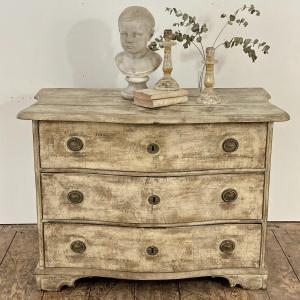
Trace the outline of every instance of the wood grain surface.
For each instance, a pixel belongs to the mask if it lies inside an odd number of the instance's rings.
[[[18,114],[18,118],[23,119],[69,121],[82,121],[95,122],[153,124],[202,123],[247,122],[269,122],[286,121],[290,118],[287,113],[269,102],[270,96],[265,90],[259,88],[255,89],[216,89],[216,92],[222,100],[221,104],[217,105],[202,105],[197,103],[197,94],[200,92],[196,89],[189,89],[190,98],[188,102],[173,106],[156,109],[148,109],[134,105],[132,101],[125,100],[121,98],[121,89],[43,89],[37,96],[38,102]]]
[[[15,266],[20,266],[20,259],[15,251],[15,244],[21,249],[24,247],[36,247],[38,241],[36,226],[28,225],[4,225],[0,227],[1,245],[7,244],[6,254],[0,266],[0,280],[1,300],[22,299],[81,300],[112,300],[139,300],[138,295],[143,296],[142,290],[149,291],[154,288],[160,300],[170,300],[170,296],[174,295],[176,296],[174,283],[169,285],[169,281],[162,281],[155,287],[155,282],[149,281],[129,281],[101,278],[88,278],[77,281],[75,288],[65,288],[58,292],[40,292],[36,293],[36,286],[34,281],[30,280],[32,271],[27,269],[27,273],[21,272],[16,270]],[[278,242],[278,234],[276,239],[273,233],[277,230],[281,230],[290,236],[300,231],[300,223],[276,223],[272,222],[269,226],[267,244],[267,260],[269,271],[269,276],[268,289],[264,291],[251,291],[242,289],[238,287],[234,288],[230,288],[226,280],[221,279],[203,278],[179,280],[173,281],[178,285],[179,297],[180,300],[206,300],[210,299],[215,300],[219,299],[234,300],[291,300],[300,295],[300,283],[295,274],[297,259],[297,252],[291,252],[288,259]],[[33,260],[35,265],[38,261],[36,249],[31,257],[26,255],[23,260],[24,264],[30,265],[29,261]],[[289,247],[295,249],[300,246],[298,238],[289,238]],[[11,242],[11,235],[1,235],[5,232],[10,232],[17,235]],[[289,274],[287,280],[285,277],[287,273],[282,271],[283,265],[285,270],[290,268]],[[21,239],[23,243],[20,248],[19,238],[19,232],[23,232]],[[86,285],[89,292],[83,293],[81,288]],[[164,292],[164,291],[174,290],[174,294]],[[281,290],[282,283],[285,287]],[[269,249],[272,249],[269,256]],[[296,255],[295,259],[292,255]],[[161,291],[159,294],[157,290]]]
[[[268,230],[267,238],[268,240],[266,252],[267,252],[266,259],[267,266],[269,271],[268,284],[268,293],[271,299],[285,299],[298,300],[300,296],[300,286],[299,281],[292,267],[284,253],[273,232]]]
[[[7,252],[0,265],[0,299],[7,300],[13,299],[14,300],[22,300],[26,299],[35,300],[41,299],[42,295],[42,292],[36,289],[35,278],[33,272],[37,263],[38,256],[38,235],[36,230],[24,232],[22,231],[15,231],[9,227],[10,234],[0,233],[2,246],[7,245]]]
[[[45,243],[45,267],[57,267],[96,268],[100,269],[139,272],[179,272],[218,268],[257,268],[259,264],[261,229],[260,224],[252,224],[196,226],[152,229],[78,224],[65,224],[45,223],[44,227]],[[235,248],[233,252],[225,255],[219,248],[223,240],[234,240]],[[86,244],[86,249],[85,253],[74,253],[70,247],[71,243],[78,240]],[[157,255],[150,256],[145,250],[150,246],[156,246],[159,251]]]
[[[194,176],[178,177],[147,177],[117,176],[94,174],[66,174],[62,173],[52,174],[42,174],[43,212],[43,218],[49,220],[69,219],[76,220],[95,220],[101,222],[145,223],[156,224],[194,222],[220,220],[239,220],[262,219],[262,214],[264,179],[264,174],[229,174]],[[222,200],[222,193],[228,189],[235,189],[238,195],[236,200],[232,202],[226,202]],[[84,200],[80,203],[72,203],[68,198],[68,194],[73,191],[78,191],[82,193]],[[151,204],[147,199],[153,195],[157,195],[161,201],[157,204]]]
[[[127,171],[156,172],[179,171],[236,168],[263,168],[265,164],[265,152],[267,129],[267,123],[232,124],[174,125],[132,125],[97,123],[63,122],[40,122],[39,130],[40,138],[41,168],[82,168]],[[80,138],[84,144],[81,151],[72,151],[67,148],[67,141],[73,137]],[[232,138],[237,140],[239,145],[237,150],[233,152],[225,152],[222,145],[224,141]],[[153,143],[159,145],[159,151],[153,154],[148,152],[147,147]]]
[[[294,272],[299,280],[300,280],[300,234],[299,225],[296,229],[286,228],[282,228],[274,229],[274,233],[276,238],[280,245],[284,253],[293,269]]]
[[[190,89],[188,102],[159,109],[145,109],[121,98],[119,89],[42,89],[36,97],[37,103],[19,113],[18,118],[34,120],[33,125],[40,248],[40,260],[36,270],[37,287],[53,291],[65,286],[74,286],[81,277],[104,276],[132,279],[170,279],[207,276],[225,277],[231,286],[240,285],[246,289],[266,288],[267,274],[263,260],[270,264],[270,257],[278,255],[279,263],[273,267],[270,291],[257,294],[237,289],[229,290],[220,288],[215,291],[210,283],[203,281],[190,283],[171,281],[162,288],[160,282],[144,283],[137,286],[129,281],[96,284],[80,281],[78,288],[67,289],[59,296],[63,299],[89,298],[122,299],[190,299],[194,298],[245,299],[255,297],[262,299],[288,296],[292,299],[297,299],[299,282],[297,261],[289,257],[297,257],[296,241],[289,239],[280,231],[272,231],[270,256],[265,254],[269,177],[271,156],[272,122],[289,120],[289,114],[270,103],[270,96],[264,89],[215,89],[222,102],[217,105],[202,105],[197,102],[198,89]],[[23,266],[23,259],[29,261],[34,243],[22,248],[20,236],[28,233],[16,231],[13,235],[3,227],[0,232],[5,234],[1,238],[4,242],[0,249],[0,267],[4,267],[11,254],[23,258],[12,265],[21,269],[15,273],[21,276],[33,268],[31,263]],[[0,285],[12,286],[14,291],[9,296],[10,288],[4,288],[4,294],[6,298],[55,299],[59,294],[35,292],[27,289],[23,292],[21,285],[32,286],[32,276],[12,284],[14,280],[8,277],[0,280]],[[234,203],[225,203],[221,196],[224,189],[234,189],[239,193]],[[72,204],[66,195],[73,191],[82,192],[83,202]],[[221,251],[221,243],[229,240],[234,242],[235,249],[227,254]],[[238,147],[232,152],[223,146],[227,139],[235,141]],[[71,138],[82,143],[78,150],[72,150],[69,144]],[[80,253],[70,246],[75,242],[85,246]],[[159,199],[159,203],[149,203],[151,195]],[[282,272],[284,280],[273,274]],[[26,238],[30,242],[30,230]],[[201,288],[201,284],[206,290],[206,295]],[[291,287],[286,280],[292,281]],[[222,279],[216,285],[222,285]]]

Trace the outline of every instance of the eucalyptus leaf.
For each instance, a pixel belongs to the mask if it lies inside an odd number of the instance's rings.
[[[198,32],[199,30],[199,24],[197,23],[193,25],[191,29],[193,32]]]
[[[250,39],[237,36],[225,41],[217,46],[214,45],[223,31],[227,24],[230,25],[237,24],[240,26],[248,27],[249,22],[244,18],[239,17],[239,13],[246,12],[260,16],[260,11],[256,9],[253,4],[249,5],[244,4],[243,6],[237,9],[231,14],[221,13],[220,18],[226,18],[224,26],[217,37],[212,46],[218,47],[222,45],[226,48],[239,47],[240,45],[242,50],[254,62],[256,61],[257,57],[255,49],[260,49],[265,54],[269,53],[270,46],[265,42],[261,42],[257,39]],[[208,31],[206,24],[200,25],[196,21],[196,17],[183,12],[179,9],[166,7],[166,11],[170,14],[174,13],[177,18],[181,18],[177,22],[173,23],[173,27],[177,27],[184,26],[186,33],[181,33],[179,29],[172,34],[172,39],[182,44],[185,49],[190,47],[193,43],[197,48],[201,54],[205,58],[204,47],[201,43],[201,48],[194,44],[194,42],[203,43],[202,34]],[[165,39],[161,35],[160,38],[155,38],[155,40],[149,44],[148,48],[154,51],[163,48],[162,41]],[[191,34],[187,34],[188,31]]]
[[[199,35],[196,39],[196,41],[200,43],[202,41],[202,37],[200,36]]]
[[[245,39],[244,41],[244,45],[245,47],[249,44],[250,44],[252,40],[250,39]]]
[[[233,21],[237,18],[233,15],[230,15],[229,20],[231,21]]]
[[[265,43],[267,42],[264,42],[260,43],[258,47],[260,48],[261,47],[267,44]]]

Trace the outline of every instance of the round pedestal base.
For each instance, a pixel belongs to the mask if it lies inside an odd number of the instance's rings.
[[[156,90],[167,91],[171,91],[178,90],[180,87],[178,83],[170,76],[165,76],[159,80],[155,85],[154,87]]]
[[[198,96],[197,101],[199,104],[210,105],[220,104],[221,102],[221,97],[215,93],[216,92],[212,89],[205,89],[205,90],[201,92],[199,98]]]
[[[127,89],[126,87],[122,92],[121,90],[121,94],[124,99],[133,100],[134,97],[133,92],[133,91],[141,89],[147,89],[147,87],[146,83],[149,79],[149,76],[141,77],[134,77],[126,76],[126,79],[128,83]]]

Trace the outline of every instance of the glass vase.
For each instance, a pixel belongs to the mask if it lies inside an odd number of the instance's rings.
[[[217,94],[214,89],[215,82],[214,71],[214,66],[217,62],[217,60],[215,60],[215,48],[213,47],[207,47],[206,49],[206,53],[204,61],[203,60],[204,66],[204,70],[205,72],[203,81],[204,87],[203,89],[202,80],[202,73],[200,76],[201,83],[200,86],[200,95],[197,100],[199,103],[204,104],[219,104],[221,101],[220,97]]]

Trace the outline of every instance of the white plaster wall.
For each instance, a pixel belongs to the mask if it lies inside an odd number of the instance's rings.
[[[160,1],[146,0],[136,1],[114,0],[107,1],[91,0],[0,0],[0,223],[29,223],[36,222],[31,126],[31,121],[16,120],[17,112],[32,103],[34,94],[42,87],[123,87],[126,83],[114,65],[114,55],[121,50],[117,25],[117,19],[122,9],[130,5],[141,5],[147,7],[155,16],[159,33],[174,22],[163,9],[167,6],[177,7],[187,12],[198,16],[208,24],[210,41],[222,24],[219,15],[223,12],[230,12],[242,5],[245,1],[231,0],[202,1],[184,0]],[[242,31],[244,36],[253,37],[268,41],[272,47],[270,55],[262,57],[254,64],[239,50],[221,50],[218,54],[219,63],[216,72],[217,87],[264,87],[272,96],[272,102],[288,111],[291,116],[291,122],[275,124],[271,175],[269,220],[300,220],[300,184],[299,175],[300,163],[299,159],[300,147],[300,91],[299,87],[300,47],[300,31],[299,20],[300,2],[296,0],[269,0],[259,1],[252,1],[262,12],[262,17],[249,17],[249,27]],[[191,49],[187,51],[178,46],[174,52],[174,76],[183,87],[197,87],[197,71],[200,60],[196,51]],[[159,71],[152,76],[151,82],[156,81],[160,75]],[[231,31],[231,35],[238,35],[239,31]]]

